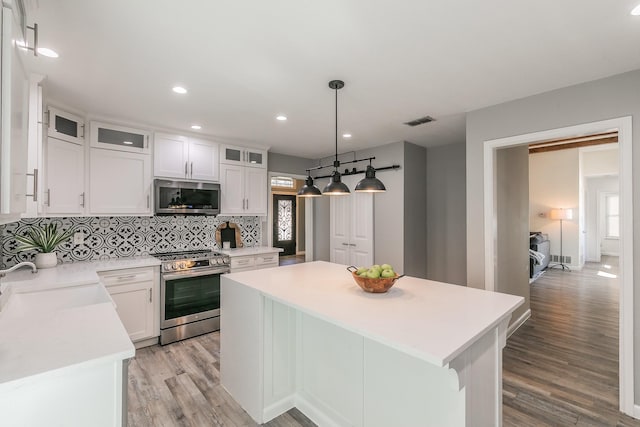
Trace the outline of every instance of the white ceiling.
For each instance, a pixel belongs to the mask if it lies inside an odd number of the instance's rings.
[[[334,150],[334,92],[326,86],[330,79],[343,79],[347,85],[339,93],[339,131],[353,133],[352,141],[339,140],[339,152],[404,140],[425,146],[465,141],[465,112],[533,94],[640,68],[640,17],[628,14],[639,0],[543,0],[533,1],[493,0],[474,1],[428,0],[328,0],[320,1],[298,0],[187,0],[29,0],[29,21],[40,24],[40,45],[55,49],[61,56],[56,59],[41,57],[30,59],[30,67],[47,76],[47,95],[53,100],[89,114],[187,133],[194,122],[204,126],[200,133],[224,141],[271,147],[272,151],[310,158],[329,156]],[[438,121],[412,128],[401,123],[431,114]],[[181,96],[170,91],[176,83],[187,87],[190,93]],[[278,123],[274,117],[283,112],[290,120]]]

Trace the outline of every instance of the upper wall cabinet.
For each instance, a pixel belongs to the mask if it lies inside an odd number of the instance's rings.
[[[143,130],[116,125],[108,124],[92,121],[91,124],[91,146],[98,148],[146,154],[150,154],[151,150],[150,145],[150,132]]]
[[[16,9],[16,5],[9,2],[3,2],[0,8],[1,13],[0,64],[0,167],[0,223],[11,222],[19,219],[20,215],[26,211],[26,205],[28,130],[28,80],[25,65],[25,50],[18,47],[18,43],[25,43],[23,30],[24,16]]]
[[[226,145],[222,145],[220,152],[220,162],[226,164],[233,164],[254,167],[267,168],[267,150],[264,150]]]
[[[70,113],[65,112],[53,107],[49,107],[47,112],[48,120],[48,136],[65,141],[78,144],[84,144],[85,128],[84,120],[80,117]]]
[[[170,178],[217,182],[219,178],[219,160],[218,155],[219,149],[217,143],[210,141],[182,136],[156,133],[154,139],[154,177]]]

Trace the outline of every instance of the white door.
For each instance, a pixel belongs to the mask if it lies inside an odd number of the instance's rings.
[[[187,138],[182,136],[156,133],[154,140],[154,176],[159,177],[183,179],[187,177],[188,169],[188,157],[189,151]]]
[[[83,214],[85,201],[84,188],[84,146],[50,137],[47,139],[46,156],[46,169],[45,212],[51,214]]]
[[[219,151],[218,144],[210,141],[201,140],[190,138],[189,141],[189,178],[194,180],[203,181],[219,181],[219,164],[218,155]]]
[[[149,155],[110,150],[91,148],[90,159],[90,187],[89,191],[90,205],[90,213],[98,215],[125,214],[149,215],[151,211],[151,198],[150,183],[151,179]]]
[[[244,167],[233,165],[222,164],[220,167],[221,201],[221,214],[225,215],[236,214],[240,214],[244,213],[244,205],[245,201],[244,196]]]
[[[330,262],[365,267],[371,266],[374,261],[374,211],[373,194],[369,193],[352,193],[347,196],[330,196]],[[343,177],[343,182],[348,185],[350,189],[354,188],[359,176],[353,177]]]
[[[265,169],[251,168],[245,168],[245,213],[249,214],[266,216],[267,212],[267,206],[268,202],[267,197],[267,172]]]

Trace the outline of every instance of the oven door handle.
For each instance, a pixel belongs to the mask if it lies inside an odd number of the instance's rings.
[[[164,273],[161,278],[166,281],[167,280],[172,280],[184,278],[212,275],[227,273],[229,272],[229,268],[219,268],[202,271],[198,271],[190,272],[192,271],[187,271],[172,273]]]

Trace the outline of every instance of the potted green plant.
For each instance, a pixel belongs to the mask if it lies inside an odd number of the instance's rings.
[[[14,237],[21,245],[17,248],[21,251],[32,250],[37,250],[38,252],[35,257],[35,263],[37,268],[47,268],[57,266],[57,256],[55,250],[57,246],[69,238],[73,235],[73,230],[69,229],[66,231],[59,231],[56,224],[49,224],[44,226],[33,226],[24,236],[14,235]]]

